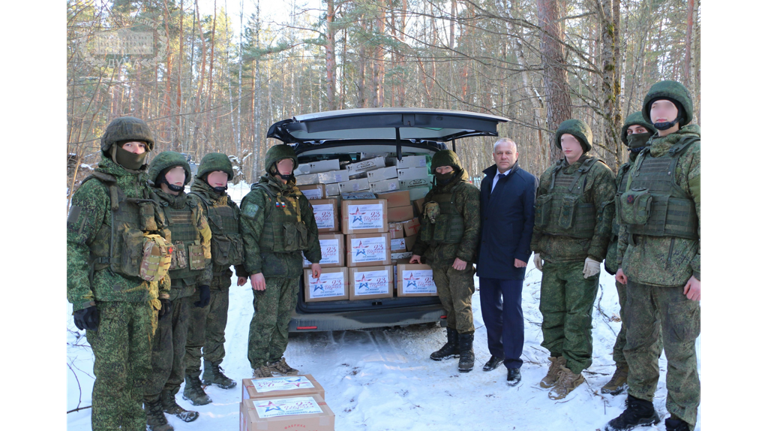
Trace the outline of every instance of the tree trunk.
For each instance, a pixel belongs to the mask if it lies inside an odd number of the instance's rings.
[[[374,48],[374,53],[373,90],[374,94],[373,107],[384,107],[384,97],[383,80],[385,71],[384,56],[384,47],[379,41]],[[378,3],[378,11],[375,22],[376,22],[376,33],[379,38],[383,38],[385,29],[386,11],[384,0],[380,0]]]
[[[335,44],[335,36],[336,30],[334,27],[335,9],[333,0],[326,0],[327,4],[326,29],[326,93],[329,110],[338,109],[335,96],[336,88],[336,67]]]
[[[620,16],[613,16],[615,12],[613,2],[618,3],[619,0],[603,0],[598,4],[601,23],[602,63],[602,115],[605,125],[604,130],[605,148],[612,156],[613,160],[608,161],[616,171],[621,161],[621,141],[619,136],[622,124],[619,102],[620,87],[617,67],[618,61],[616,48],[619,43]]]

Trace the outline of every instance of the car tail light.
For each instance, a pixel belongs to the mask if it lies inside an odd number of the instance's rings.
[[[296,330],[304,330],[317,329],[317,326],[301,326],[296,328],[298,329]]]

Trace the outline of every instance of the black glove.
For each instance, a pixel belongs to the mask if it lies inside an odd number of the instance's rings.
[[[98,328],[99,320],[99,312],[96,306],[92,306],[76,311],[73,313],[75,325],[81,330],[95,330]]]
[[[194,301],[194,305],[199,308],[206,307],[210,302],[210,289],[208,285],[198,285],[200,296],[199,294],[200,300],[195,302]]]
[[[161,308],[159,311],[159,318],[161,319],[163,318],[171,312],[172,308],[172,304],[170,300],[166,298],[162,298],[160,299],[161,303]]]

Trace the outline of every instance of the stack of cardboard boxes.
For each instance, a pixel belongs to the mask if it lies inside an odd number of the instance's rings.
[[[325,392],[322,386],[311,375],[297,376],[277,377],[254,379],[242,379],[243,396],[240,408],[240,431],[273,431],[289,429],[309,429],[319,431],[334,431],[335,416],[325,401]]]
[[[360,161],[342,167],[338,159],[301,164],[294,172],[301,191],[311,200],[319,233],[322,257],[319,265],[323,268],[321,277],[315,280],[311,275],[310,262],[304,260],[304,302],[390,298],[396,296],[423,296],[430,294],[427,288],[413,289],[401,289],[396,280],[401,279],[400,271],[414,265],[408,265],[420,226],[418,217],[424,197],[430,189],[432,179],[428,169],[428,155],[405,156],[399,161],[393,155],[362,153]],[[416,277],[425,275],[419,272]]]

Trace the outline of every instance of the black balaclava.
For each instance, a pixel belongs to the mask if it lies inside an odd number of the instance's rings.
[[[147,151],[141,154],[136,154],[123,149],[122,147],[122,143],[115,143],[112,147],[112,160],[127,169],[132,170],[139,170],[144,164],[147,155]]]

